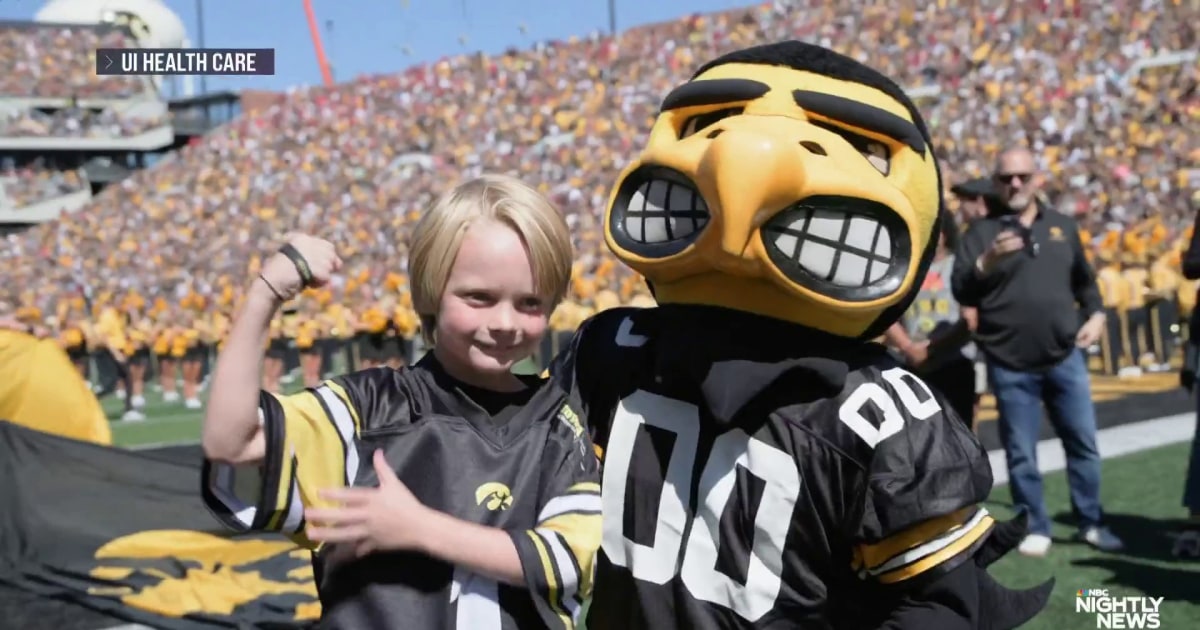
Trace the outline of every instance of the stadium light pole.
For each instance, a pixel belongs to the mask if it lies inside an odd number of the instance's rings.
[[[195,5],[197,28],[197,38],[198,48],[202,49],[205,48],[204,21],[203,0],[195,0]],[[206,77],[202,73],[199,78],[200,88],[200,96],[207,95],[206,82]]]
[[[608,0],[608,15],[610,36],[616,37],[616,0]]]

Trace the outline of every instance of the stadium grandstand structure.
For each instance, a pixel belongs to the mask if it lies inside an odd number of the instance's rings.
[[[414,217],[450,183],[486,170],[515,174],[540,188],[562,208],[577,235],[578,266],[562,329],[592,310],[630,302],[641,293],[639,279],[609,256],[597,225],[611,185],[633,147],[641,145],[663,94],[687,77],[701,61],[750,43],[799,37],[871,62],[918,97],[949,185],[983,174],[999,145],[1026,142],[1043,156],[1049,204],[1077,216],[1090,235],[1102,235],[1108,223],[1134,224],[1146,210],[1157,210],[1174,238],[1200,184],[1187,128],[1199,113],[1193,11],[1182,3],[1141,4],[1124,0],[1085,12],[1077,2],[1017,5],[978,1],[889,5],[858,0],[844,3],[767,3],[629,29],[616,35],[579,37],[493,55],[463,54],[385,74],[295,90],[213,131],[172,159],[135,173],[86,202],[89,211],[47,224],[13,240],[12,252],[41,252],[47,264],[18,259],[15,288],[0,300],[26,307],[16,287],[68,286],[65,275],[83,275],[113,303],[133,291],[147,304],[198,292],[207,312],[233,307],[223,295],[241,284],[251,262],[279,235],[298,228],[333,240],[346,255],[345,280],[323,304],[342,303],[362,314],[386,291],[403,303],[407,281],[388,278],[403,268],[404,244]],[[37,299],[55,302],[62,293],[49,287]],[[36,304],[42,313],[54,312],[55,304]],[[89,269],[89,261],[103,261],[104,269]]]
[[[37,12],[33,21],[0,23],[0,54],[15,70],[0,82],[0,233],[16,231],[86,207],[92,197],[108,185],[126,178],[133,170],[144,168],[240,114],[238,96],[224,91],[194,96],[189,77],[173,78],[165,84],[159,77],[97,77],[94,72],[94,50],[99,47],[190,47],[181,19],[159,0],[52,0]],[[165,98],[168,92],[179,98]]]

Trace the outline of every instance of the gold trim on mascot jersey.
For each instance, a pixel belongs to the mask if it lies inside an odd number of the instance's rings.
[[[942,205],[939,174],[924,124],[898,87],[879,74],[846,57],[795,41],[733,53],[712,63],[666,97],[643,153],[622,173],[610,199],[605,219],[607,244],[622,261],[647,277],[660,303],[709,304],[760,314],[846,337],[874,337],[899,317],[914,296],[934,250]]]

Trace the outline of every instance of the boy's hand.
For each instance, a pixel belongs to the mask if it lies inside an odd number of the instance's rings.
[[[335,272],[341,268],[342,264],[333,244],[323,239],[303,234],[292,234],[287,237],[287,241],[306,262],[312,277],[311,285],[318,287],[327,284]],[[261,269],[261,276],[283,297],[289,299],[294,297],[305,288],[301,276],[294,263],[287,255],[277,252],[268,259]]]
[[[397,477],[379,449],[373,455],[373,463],[380,486],[372,488],[351,487],[330,489],[321,492],[321,498],[339,503],[338,507],[305,509],[305,517],[311,523],[306,534],[311,541],[330,543],[353,543],[356,554],[360,557],[378,550],[396,551],[420,549],[425,536],[423,526],[430,512]]]

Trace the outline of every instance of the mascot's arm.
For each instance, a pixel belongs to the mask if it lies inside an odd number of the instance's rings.
[[[1022,520],[999,524],[972,562],[964,563],[932,580],[916,585],[904,592],[880,596],[888,615],[871,626],[883,630],[924,629],[1004,630],[1022,625],[1043,609],[1053,587],[1053,580],[1029,591],[1012,591],[995,582],[987,572],[985,567],[1018,542],[1024,533],[1026,523]]]
[[[859,515],[854,538],[853,563],[865,594],[882,603],[878,618],[870,621],[868,627],[1002,630],[1019,626],[1040,611],[1049,595],[1052,582],[1027,592],[1013,592],[994,582],[984,568],[1014,546],[1024,534],[1024,521],[997,524],[980,504],[991,490],[992,476],[986,453],[968,428],[943,404],[936,412],[921,419],[907,417],[901,430],[877,443],[864,467],[866,476],[856,510]],[[875,418],[875,427],[886,420]]]

